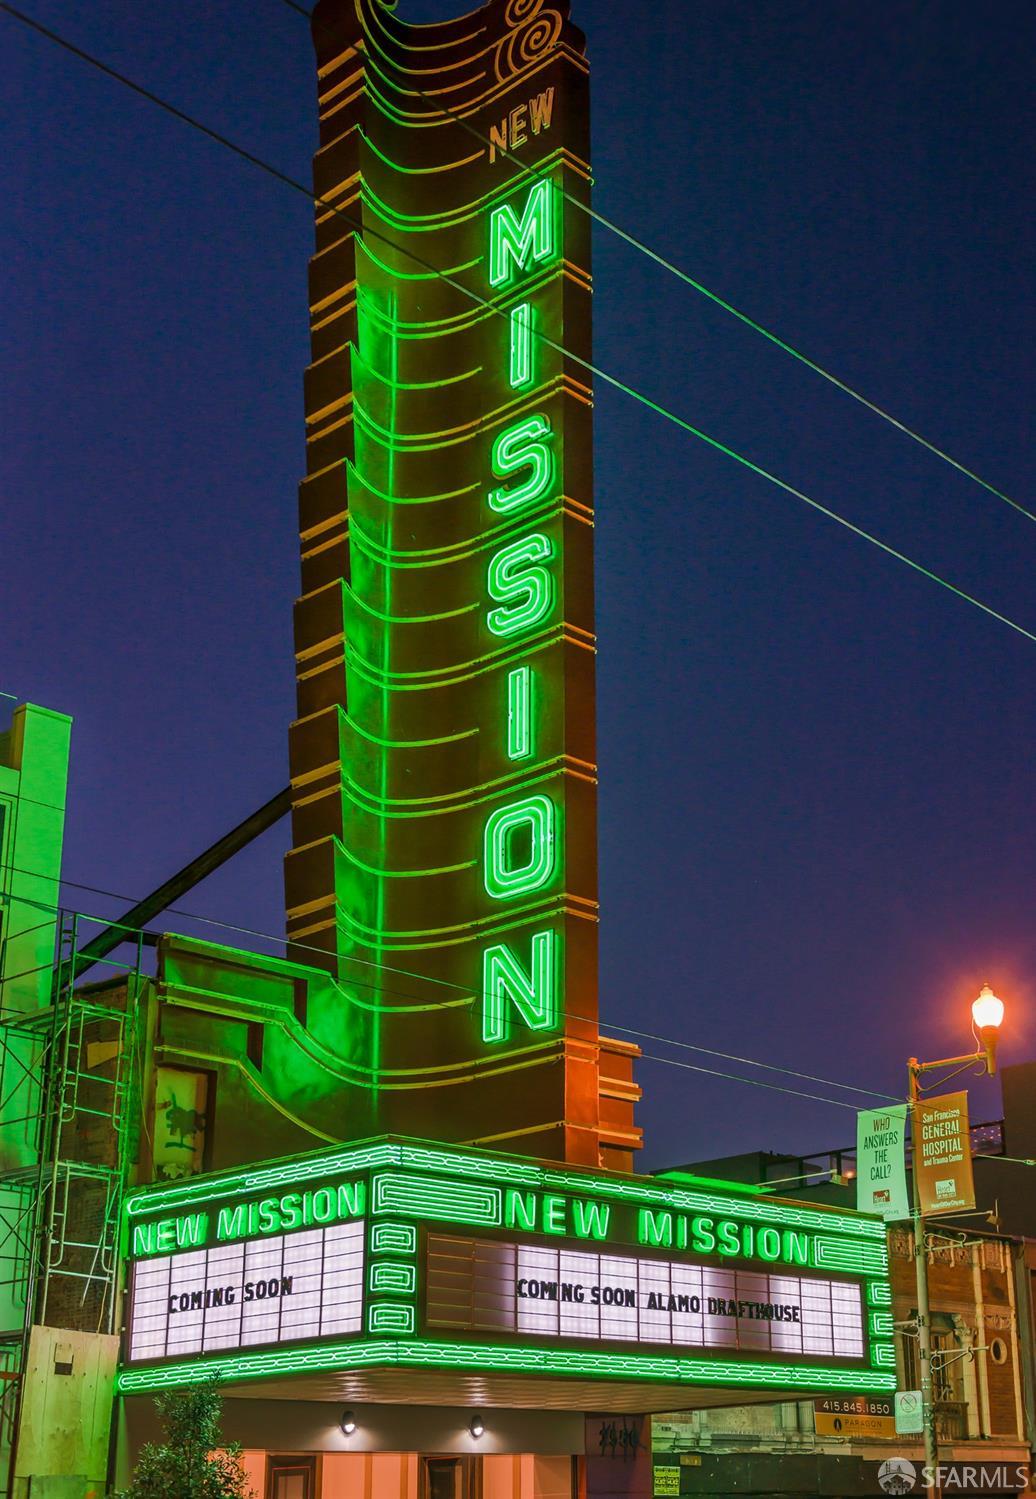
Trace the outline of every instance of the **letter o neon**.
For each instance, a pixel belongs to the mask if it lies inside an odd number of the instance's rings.
[[[484,883],[487,894],[494,899],[505,899],[538,890],[551,880],[556,870],[557,852],[555,830],[556,812],[554,803],[546,795],[536,794],[495,810],[486,821],[484,833]],[[523,864],[514,864],[512,855],[514,836],[523,828],[528,828],[530,837],[529,856]]]

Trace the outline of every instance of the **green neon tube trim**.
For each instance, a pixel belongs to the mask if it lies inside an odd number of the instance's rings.
[[[526,481],[511,488],[500,487],[490,491],[487,497],[490,507],[499,513],[508,513],[533,503],[545,495],[552,486],[554,478],[554,461],[550,443],[552,432],[549,419],[540,413],[521,420],[502,430],[495,438],[492,449],[492,463],[494,476],[503,479],[528,466],[531,471]]]
[[[552,188],[548,178],[533,185],[526,197],[520,220],[509,204],[503,204],[490,213],[489,283],[494,287],[504,284],[526,268],[527,264],[545,261],[554,255],[556,247],[555,219]]]
[[[452,490],[417,496],[401,496],[392,494],[376,486],[370,479],[360,472],[349,459],[343,460],[350,480],[357,483],[372,496],[388,504],[427,504],[457,499],[471,493],[478,487],[476,483],[467,484]]]
[[[415,1325],[415,1312],[413,1306],[404,1306],[391,1303],[378,1303],[368,1306],[368,1331],[373,1332],[396,1333],[408,1334],[413,1333]]]
[[[533,674],[530,665],[524,664],[510,670],[507,677],[507,755],[510,760],[521,760],[529,757],[533,751]]]
[[[551,881],[557,870],[556,808],[554,802],[547,796],[538,793],[494,810],[486,820],[484,831],[484,888],[492,899],[508,899],[540,890]],[[516,845],[525,843],[527,837],[528,853],[523,862],[516,854]]]
[[[896,1389],[896,1371],[790,1364],[637,1354],[597,1353],[546,1346],[470,1344],[425,1339],[341,1342],[204,1358],[139,1369],[122,1367],[117,1377],[118,1393],[131,1394],[204,1382],[216,1373],[225,1381],[285,1374],[368,1367],[375,1365],[508,1371],[723,1386],[851,1392],[887,1391]]]
[[[516,1158],[500,1162],[501,1170],[486,1170],[488,1162],[486,1157],[456,1154],[449,1150],[423,1144],[404,1144],[400,1146],[399,1163],[404,1166],[453,1174],[471,1175],[483,1180],[488,1176],[502,1182],[535,1184],[542,1179],[541,1169]]]
[[[526,970],[509,945],[501,944],[486,949],[483,956],[483,1003],[482,1034],[484,1042],[492,1044],[507,1039],[511,1031],[509,999],[526,1026],[535,1031],[555,1029],[559,1021],[559,1008],[557,975],[558,941],[555,931],[549,929],[532,935],[530,968]]]
[[[410,272],[403,271],[390,265],[378,256],[366,241],[357,235],[357,242],[364,255],[380,270],[387,275],[402,281],[437,281],[443,274],[458,275],[480,264],[482,257],[477,256],[470,260],[432,271],[425,270]]]
[[[482,1183],[447,1182],[435,1178],[396,1173],[379,1173],[372,1179],[372,1211],[374,1215],[397,1214],[484,1227],[499,1227],[503,1221],[503,1191],[501,1187]]]
[[[404,175],[429,175],[452,171],[479,160],[482,155],[481,151],[474,152],[468,156],[442,165],[437,164],[432,166],[412,167],[402,165],[389,156],[377,146],[369,133],[360,128],[358,134],[363,141],[379,159],[396,173]]]
[[[374,1262],[369,1268],[368,1287],[371,1292],[395,1295],[412,1296],[416,1291],[416,1266],[386,1262]]]
[[[846,1214],[805,1204],[768,1200],[740,1192],[736,1183],[727,1190],[696,1189],[662,1178],[632,1178],[592,1171],[543,1165],[489,1151],[457,1149],[425,1141],[375,1139],[337,1150],[324,1149],[254,1168],[167,1185],[135,1189],[128,1195],[126,1211],[131,1220],[142,1214],[158,1214],[187,1205],[219,1202],[233,1196],[248,1196],[375,1168],[400,1165],[427,1173],[543,1189],[566,1190],[589,1198],[626,1200],[633,1203],[804,1229],[822,1238],[826,1247],[837,1243],[879,1251],[882,1271],[864,1273],[874,1288],[874,1304],[889,1305],[884,1222],[871,1216]],[[214,944],[197,944],[205,950]]]
[[[397,1163],[400,1159],[399,1147],[386,1140],[362,1145],[343,1151],[289,1158],[252,1170],[242,1171],[223,1178],[193,1181],[176,1187],[148,1188],[133,1194],[127,1200],[126,1211],[129,1216],[160,1211],[182,1203],[216,1201],[230,1196],[247,1195],[286,1184],[295,1184],[316,1178],[355,1172],[365,1168]]]
[[[515,541],[495,553],[489,564],[487,584],[490,596],[500,607],[488,611],[487,623],[491,633],[505,638],[535,627],[551,613],[555,599],[554,579],[550,571],[540,564],[553,558],[555,548],[550,538],[540,532]]]
[[[419,878],[437,874],[454,873],[474,866],[475,860],[468,860],[454,865],[444,866],[431,866],[405,870],[390,870],[369,865],[357,857],[347,848],[343,848],[342,852],[351,865],[379,879],[394,879]]]
[[[417,1250],[417,1227],[411,1224],[379,1222],[371,1225],[370,1236],[370,1254],[375,1255],[415,1255]]]
[[[509,318],[509,383],[513,389],[523,389],[533,382],[533,337],[534,311],[531,302],[524,302],[513,306]]]

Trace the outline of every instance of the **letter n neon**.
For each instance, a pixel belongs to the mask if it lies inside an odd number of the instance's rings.
[[[531,941],[531,962],[528,971],[508,945],[502,944],[484,950],[482,1039],[488,1043],[503,1041],[511,1034],[511,1004],[525,1029],[540,1031],[556,1028],[559,1018],[557,962],[558,938],[553,930],[533,934]]]

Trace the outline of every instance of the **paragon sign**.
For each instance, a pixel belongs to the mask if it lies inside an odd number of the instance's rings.
[[[303,593],[296,610],[299,717],[291,733],[294,845],[286,864],[289,933],[304,964],[322,949],[341,986],[331,1009],[316,1000],[306,1027],[342,1064],[353,1133],[391,1129],[458,1139],[512,1140],[536,1155],[628,1168],[636,1145],[629,1046],[597,1035],[596,793],[591,394],[582,362],[590,358],[588,95],[583,36],[567,21],[567,0],[496,0],[463,20],[411,29],[374,0],[321,0],[313,19],[320,78],[321,146],[316,158],[317,250],[311,270],[312,362],[307,382],[308,468],[301,499]]]
[[[895,1373],[884,1229],[881,1221],[797,1203],[781,1203],[705,1181],[676,1182],[588,1171],[398,1140],[378,1141],[136,1193],[127,1204],[127,1247],[132,1263],[127,1361],[119,1382],[125,1392],[193,1382],[217,1371],[229,1380],[318,1369],[425,1367],[510,1371],[700,1386],[717,1385],[811,1393],[893,1390]]]

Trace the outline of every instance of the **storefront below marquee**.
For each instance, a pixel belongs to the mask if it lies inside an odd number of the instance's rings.
[[[240,1445],[259,1499],[337,1499],[356,1494],[397,1499],[567,1499],[585,1492],[586,1419],[595,1412],[644,1413],[895,1389],[886,1238],[881,1221],[698,1178],[646,1178],[394,1137],[384,1138],[133,1191],[126,1207],[126,1318],[119,1375],[118,1467],[124,1481],[143,1442],[157,1438],[152,1394],[218,1377],[225,1404],[224,1435]]]
[[[227,1397],[224,1407],[224,1435],[242,1446],[242,1462],[257,1499],[577,1499],[584,1487],[585,1419],[581,1414],[411,1405],[345,1405],[341,1402],[265,1398],[256,1392],[249,1398]],[[116,1486],[124,1486],[142,1443],[162,1439],[151,1398],[137,1396],[122,1401]]]

